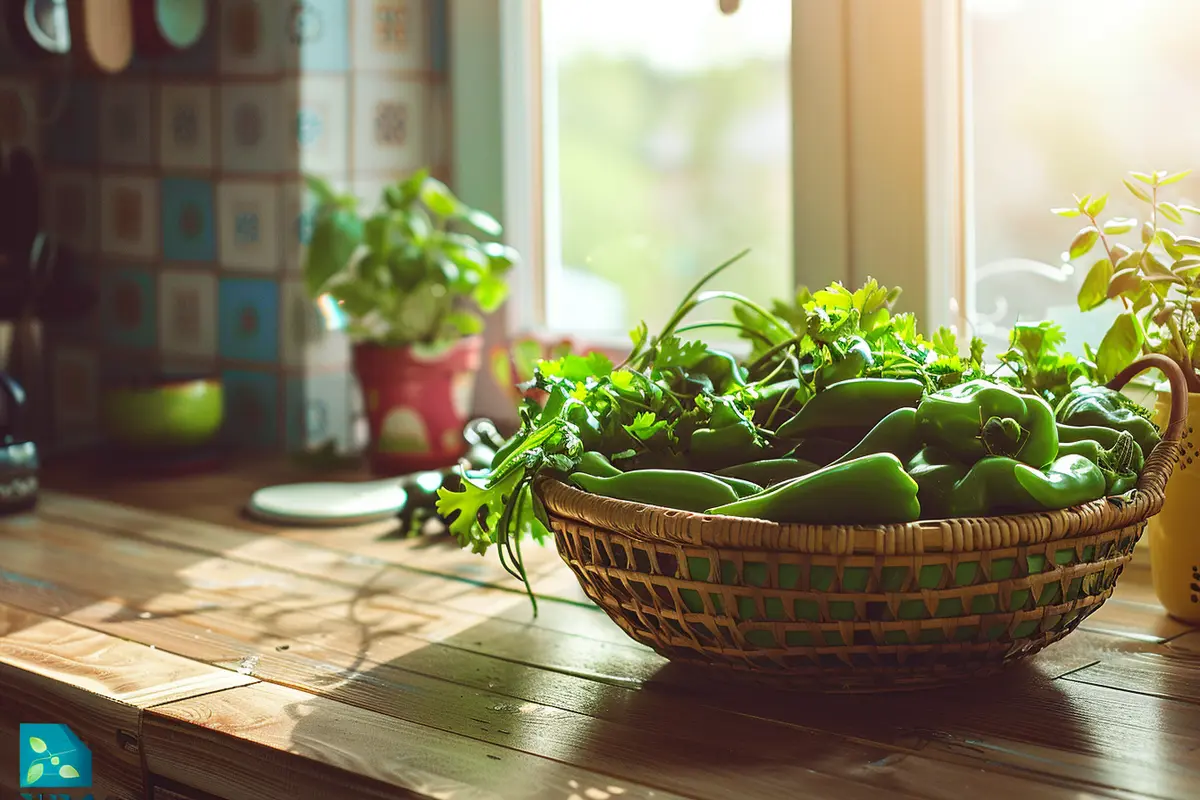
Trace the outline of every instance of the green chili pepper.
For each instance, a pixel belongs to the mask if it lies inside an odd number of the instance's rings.
[[[730,485],[715,477],[701,473],[682,470],[647,469],[627,472],[614,477],[601,477],[578,473],[571,475],[571,480],[586,491],[606,497],[668,508],[700,512],[715,504],[732,503],[738,499],[738,495]]]
[[[865,435],[860,442],[844,455],[831,463],[839,463],[875,453],[892,453],[903,462],[908,462],[921,447],[922,443],[917,434],[916,417],[916,410],[909,407],[897,409],[886,416]]]
[[[926,446],[916,453],[906,464],[906,470],[918,485],[918,499],[920,504],[922,519],[937,519],[949,516],[949,498],[955,486],[968,473],[968,467],[943,450],[932,446]]]
[[[709,473],[702,473],[710,476],[724,483],[734,490],[735,494],[740,498],[749,496],[763,491],[763,487],[757,483],[746,480],[733,477]]]
[[[623,474],[623,471],[616,467],[601,453],[594,451],[587,451],[581,457],[574,471],[599,477],[612,477]]]
[[[1103,497],[1106,490],[1106,480],[1098,466],[1082,455],[1067,455],[1055,460],[1043,471],[1011,458],[1000,456],[989,456],[977,461],[951,491],[947,500],[947,516],[957,517],[986,516],[1068,508]]]
[[[1121,431],[1112,447],[1106,448],[1097,440],[1085,439],[1072,442],[1060,442],[1059,456],[1070,455],[1082,455],[1097,465],[1106,478],[1106,494],[1122,494],[1126,489],[1117,491],[1117,487],[1135,483],[1142,466],[1138,462],[1142,461],[1140,449],[1129,432]]]
[[[838,460],[855,446],[855,441],[851,441],[818,436],[802,438],[784,457],[815,463],[822,467],[827,466]]]
[[[711,467],[721,467],[753,460],[762,454],[763,445],[752,424],[746,423],[716,429],[702,428],[695,430],[691,437],[689,451],[698,463]]]
[[[1159,429],[1145,416],[1147,412],[1136,403],[1119,392],[1104,386],[1090,385],[1076,388],[1066,395],[1056,408],[1055,415],[1058,422],[1076,426],[1103,426],[1130,433],[1141,449],[1144,456],[1148,456],[1161,439]]]
[[[754,419],[765,425],[771,414],[775,413],[777,418],[783,418],[784,414],[790,412],[793,406],[807,397],[808,392],[807,388],[802,388],[800,380],[795,378],[773,383],[761,388],[756,389],[756,398],[754,402]]]
[[[920,516],[916,482],[905,472],[900,461],[893,454],[879,453],[820,469],[807,475],[790,480],[752,496],[710,508],[707,513],[718,515],[747,517],[787,523],[838,524],[879,524],[912,521]]]
[[[737,478],[755,483],[765,487],[807,474],[820,468],[818,464],[808,461],[791,458],[781,458],[755,461],[737,465],[718,470],[715,474],[719,477]]]
[[[778,428],[777,437],[788,439],[796,439],[834,427],[872,427],[897,408],[918,406],[925,384],[915,380],[898,380],[878,378],[855,378],[837,383],[825,390],[817,393],[802,407],[798,413]]]
[[[829,347],[834,360],[818,369],[814,375],[814,385],[817,391],[822,391],[832,385],[843,381],[860,377],[865,369],[874,365],[874,355],[868,343],[861,337],[853,337],[847,340],[848,346],[844,347],[833,343]]]
[[[969,465],[988,455],[1008,456],[1035,467],[1041,467],[1052,461],[1057,453],[1058,441],[1053,412],[1045,401],[1036,396],[1021,394],[1009,387],[979,379],[925,395],[917,409],[918,432],[926,443],[937,445]]]
[[[706,375],[712,384],[713,390],[718,395],[727,393],[735,387],[746,386],[743,369],[732,355],[726,352],[709,348],[706,356],[695,366],[694,371]]]

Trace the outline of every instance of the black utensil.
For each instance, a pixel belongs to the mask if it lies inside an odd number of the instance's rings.
[[[0,514],[12,513],[33,507],[37,501],[39,460],[36,444],[25,437],[22,426],[25,401],[25,394],[20,384],[6,373],[0,371],[0,400],[3,404],[3,416],[0,423]]]

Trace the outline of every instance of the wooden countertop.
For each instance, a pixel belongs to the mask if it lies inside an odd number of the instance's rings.
[[[587,600],[552,546],[525,551],[543,602],[534,620],[526,597],[493,557],[472,556],[441,538],[396,539],[390,522],[339,530],[284,529],[245,521],[239,510],[251,491],[268,481],[312,479],[287,468],[259,465],[218,475],[155,481],[121,481],[84,468],[55,475],[36,512],[0,519],[0,797],[17,797],[17,726],[22,722],[66,722],[92,750],[96,800],[410,797],[608,800],[631,798],[1023,798],[1198,798],[1200,790],[1200,633],[1166,616],[1155,600],[1141,556],[1122,575],[1114,598],[1066,639],[1000,677],[957,689],[888,696],[838,697],[777,694],[681,680],[659,656],[632,641]]]

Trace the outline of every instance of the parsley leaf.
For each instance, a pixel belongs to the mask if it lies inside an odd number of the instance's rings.
[[[682,342],[679,337],[671,335],[667,337],[658,343],[658,352],[653,365],[660,370],[667,370],[675,367],[688,368],[696,366],[707,354],[707,347],[703,342],[699,341]]]

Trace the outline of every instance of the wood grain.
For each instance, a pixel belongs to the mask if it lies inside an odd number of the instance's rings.
[[[248,684],[180,698],[211,678],[154,666],[155,689],[137,689],[124,665],[101,684],[142,704],[143,785],[189,797],[423,796],[600,798],[600,794],[655,797],[946,798],[1008,796],[1042,798],[1192,798],[1200,760],[1200,719],[1196,715],[1200,635],[1162,613],[1141,564],[1124,571],[1115,598],[1067,639],[996,679],[945,691],[853,698],[777,693],[714,680],[713,674],[676,667],[626,637],[604,614],[579,601],[578,585],[551,547],[539,551],[537,587],[555,596],[537,620],[494,559],[478,559],[436,539],[394,540],[379,526],[333,531],[278,530],[240,520],[235,509],[255,486],[276,481],[240,472],[175,481],[116,484],[92,480],[92,499],[49,491],[37,513],[0,521],[0,600],[56,619],[11,616],[15,648],[43,671],[20,669],[20,680],[53,682],[82,668],[93,636],[172,657]],[[61,638],[43,624],[65,624]],[[125,710],[129,705],[104,696],[103,702]]]
[[[616,756],[627,771],[637,768],[638,754],[649,750],[649,743],[630,751],[622,742],[639,740],[640,727],[660,738],[670,732],[651,723],[678,715],[668,703],[635,716],[633,730],[613,734],[579,717],[600,708],[616,708],[615,721],[639,706],[637,701],[615,687],[575,680],[574,686],[563,686],[569,676],[549,672],[531,673],[527,667],[502,658],[488,662],[464,660],[465,653],[441,646],[441,658],[421,658],[430,648],[395,631],[381,637],[378,627],[372,630],[372,641],[365,655],[344,644],[340,651],[336,642],[353,643],[361,633],[346,625],[342,633],[304,617],[327,609],[299,612],[288,620],[293,627],[325,630],[318,636],[302,636],[285,651],[262,652],[249,649],[228,665],[246,669],[256,676],[324,693],[353,704],[390,713],[425,724],[442,727],[452,725],[451,731],[469,735],[476,720],[491,721],[486,735],[495,736],[494,730],[522,731],[517,721],[494,717],[489,708],[512,709],[511,694],[519,695],[554,725],[550,729],[536,728],[521,740],[522,749],[560,759],[567,757],[555,747],[585,741],[589,746],[575,748],[593,760]],[[223,610],[202,590],[191,590],[193,613],[181,613],[187,608],[181,593],[156,597],[142,604],[151,618],[138,621],[143,641],[148,639],[147,627],[177,620],[206,626],[206,634],[217,632],[231,640],[264,641],[282,641],[273,619],[278,617],[272,604],[258,603],[233,615]],[[283,578],[212,560],[193,567],[189,559],[173,565],[171,552],[157,553],[159,546],[136,542],[144,558],[154,550],[154,569],[132,573],[143,594],[170,590],[179,577],[167,574],[176,566],[211,589],[217,576],[254,594],[260,587],[276,585]],[[923,758],[906,757],[891,765],[894,752],[878,751],[863,755],[855,762],[853,748],[847,754],[852,761],[820,765],[862,779],[883,771],[891,785],[902,782],[923,792],[919,796],[935,796],[928,787],[961,785],[963,778],[955,767],[943,780],[929,781],[926,776],[938,772]],[[541,635],[530,628],[515,642],[526,660],[540,661],[545,649],[565,660],[567,669],[576,672],[588,671],[579,661],[597,656],[611,645],[601,642],[590,643],[595,649],[572,654],[572,647],[588,641]],[[717,717],[704,724],[702,717],[686,718],[687,722],[678,729],[688,732],[688,742],[673,749],[691,757],[703,755],[708,742],[725,739],[727,730],[739,729],[728,717]],[[827,752],[821,739],[792,742],[800,734],[775,731],[769,734],[743,733],[749,752],[739,754],[742,759],[750,757],[767,741],[781,741],[785,753]],[[446,688],[438,688],[437,680],[422,679],[416,670],[462,682],[470,682],[473,667],[489,686],[510,696],[506,698],[490,692],[462,693],[452,715],[445,706]],[[48,525],[28,529],[40,539],[66,547],[95,547],[87,539],[106,535]],[[94,565],[68,577],[75,585],[89,585],[102,594],[118,588],[116,581],[129,579],[131,566],[125,565],[119,575],[106,575],[104,568]],[[489,619],[465,633],[477,647],[492,640],[512,646],[519,626]],[[653,655],[654,663],[630,664],[618,671],[626,684],[639,670],[648,681],[664,664]],[[15,567],[22,564],[20,550],[11,542],[0,542],[0,554]],[[154,639],[161,646],[188,648],[196,637],[175,634],[170,640]],[[546,693],[574,712],[566,715],[546,704]],[[331,666],[345,671],[346,683],[331,682]],[[890,768],[860,774],[862,765],[881,762]],[[944,748],[937,754],[959,762],[971,760]],[[633,775],[653,775],[659,765],[651,762]],[[394,660],[395,669],[386,670],[378,665],[384,657]],[[402,710],[391,707],[393,697],[407,698]],[[705,787],[679,786],[678,790],[695,794]],[[893,746],[912,749],[913,741],[895,741]],[[480,627],[501,629],[482,638]],[[256,631],[246,628],[250,619],[263,626]],[[299,658],[313,655],[315,663],[305,665]],[[623,648],[629,653],[648,654],[633,648]],[[37,571],[37,563],[24,564]],[[710,753],[707,760],[715,762],[716,756]],[[463,696],[474,702],[462,704]],[[118,550],[110,543],[107,550]]]
[[[154,773],[188,785],[200,786],[230,800],[260,800],[265,797],[314,798],[402,798],[417,797],[464,798],[560,798],[591,795],[589,789],[620,798],[673,798],[679,796],[587,770],[535,758],[506,748],[470,743],[462,738],[288,688],[263,684],[160,706],[147,713],[143,730],[148,768]]]

